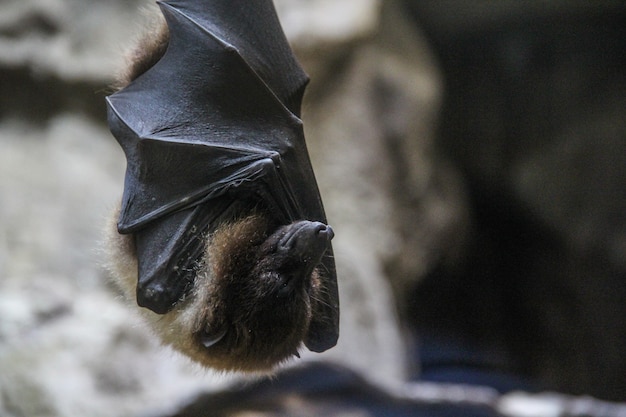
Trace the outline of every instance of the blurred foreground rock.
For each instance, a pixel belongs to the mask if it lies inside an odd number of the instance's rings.
[[[576,397],[555,393],[532,394],[518,391],[502,395],[492,388],[480,386],[419,382],[411,382],[384,388],[364,379],[358,374],[347,368],[325,364],[315,364],[288,370],[281,374],[278,379],[235,387],[227,391],[209,394],[202,394],[172,413],[155,414],[150,417],[233,417],[245,415],[281,417],[301,417],[322,416],[345,417],[359,416],[384,417],[591,417],[626,417],[626,405],[607,402],[587,397]]]

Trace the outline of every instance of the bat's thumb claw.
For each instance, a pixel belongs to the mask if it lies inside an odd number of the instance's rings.
[[[224,338],[227,332],[227,326],[215,332],[213,332],[207,329],[200,335],[200,341],[205,348],[208,348],[214,345]]]

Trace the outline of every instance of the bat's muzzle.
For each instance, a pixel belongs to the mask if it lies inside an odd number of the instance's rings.
[[[276,233],[285,233],[278,242],[277,247],[277,252],[292,259],[298,259],[302,263],[307,265],[307,273],[310,273],[317,264],[319,264],[324,253],[330,245],[330,241],[334,237],[334,233],[331,227],[320,222],[304,221],[299,221],[283,227]]]

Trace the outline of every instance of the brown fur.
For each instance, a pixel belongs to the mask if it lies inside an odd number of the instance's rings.
[[[110,221],[107,234],[107,247],[109,251],[109,268],[113,277],[129,302],[137,308],[164,344],[169,345],[202,365],[222,371],[267,372],[297,353],[306,334],[311,317],[311,301],[316,299],[322,286],[316,269],[289,297],[277,299],[271,294],[276,285],[269,279],[264,279],[266,273],[276,267],[272,259],[271,251],[266,247],[268,222],[264,216],[254,214],[224,225],[208,238],[204,264],[198,272],[193,292],[166,314],[160,315],[136,305],[137,262],[132,235],[121,235],[117,232],[115,222],[117,211]],[[207,349],[202,343],[203,332],[213,333],[226,328],[228,332],[221,341]]]
[[[203,331],[214,332],[226,326],[229,330],[223,341],[206,349],[196,340],[195,346],[201,346],[196,360],[213,368],[225,367],[230,369],[246,371],[268,371],[277,364],[284,361],[297,352],[306,333],[311,316],[310,297],[309,293],[312,289],[311,280],[318,281],[317,272],[288,298],[277,299],[272,293],[276,285],[263,274],[277,267],[263,245],[267,237],[265,233],[267,222],[263,216],[252,215],[234,223],[223,226],[212,236],[207,248],[207,261],[210,265],[200,277],[203,281],[196,286],[197,307],[195,338],[200,338]]]
[[[169,31],[166,23],[161,13],[156,12],[155,15],[150,17],[151,22],[147,26],[147,28],[132,48],[126,52],[126,64],[123,69],[119,71],[113,84],[113,89],[116,90],[123,88],[150,68],[155,65],[165,53],[169,42]]]

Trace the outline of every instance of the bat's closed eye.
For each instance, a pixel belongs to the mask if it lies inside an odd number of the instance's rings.
[[[296,278],[293,274],[279,274],[280,279],[278,289],[276,295],[279,298],[283,298],[289,296],[292,292],[295,286]]]

